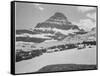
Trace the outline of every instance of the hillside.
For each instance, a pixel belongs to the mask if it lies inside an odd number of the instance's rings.
[[[43,22],[37,24],[35,28],[31,29],[31,30],[29,29],[25,30],[27,29],[16,30],[16,48],[19,49],[24,49],[24,51],[28,51],[30,48],[30,51],[35,49],[37,48],[41,48],[42,46],[42,48],[55,46],[69,44],[75,44],[85,42],[91,41],[95,41],[96,43],[96,29],[95,27],[91,29],[91,31],[86,32],[85,29],[81,29],[77,26],[79,25],[75,25],[69,21],[67,17],[62,13],[58,12],[55,13],[55,14]]]

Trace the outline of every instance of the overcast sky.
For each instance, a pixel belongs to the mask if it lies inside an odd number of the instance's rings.
[[[74,24],[76,24],[81,28],[88,30],[89,30],[93,27],[96,27],[96,7],[79,6],[65,5],[56,5],[46,4],[30,3],[22,3],[16,2],[16,9],[15,7],[16,11],[16,29],[28,29],[33,28],[35,27],[37,23],[42,22],[46,20],[53,15],[55,14],[53,13],[60,12],[65,14],[65,15],[68,19],[68,20]]]

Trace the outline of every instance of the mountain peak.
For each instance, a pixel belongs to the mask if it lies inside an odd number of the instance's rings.
[[[55,12],[57,13],[53,13],[55,14],[48,19],[50,19],[63,20],[67,21],[68,22],[67,18],[64,14],[60,12]]]
[[[59,29],[62,30],[66,30],[66,31],[71,29],[74,30],[79,30],[78,26],[77,25],[73,25],[72,23],[68,21],[67,17],[62,13],[61,12],[57,12],[55,13],[50,17],[48,19],[41,23],[38,23],[36,27],[35,26],[35,30],[44,29],[42,28],[47,29],[49,28],[54,29],[55,28],[59,30]]]
[[[67,18],[64,14],[60,12],[56,12],[52,17],[60,18],[67,19]]]
[[[55,14],[53,15],[48,19],[44,22],[48,23],[52,23],[56,24],[54,23],[58,24],[62,25],[62,24],[66,25],[64,24],[70,24],[70,23],[67,19],[67,18],[64,14],[60,12],[55,12],[57,13],[53,13]]]

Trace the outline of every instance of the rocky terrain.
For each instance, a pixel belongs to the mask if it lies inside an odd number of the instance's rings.
[[[76,48],[79,46],[77,45],[84,44],[85,46],[88,45],[96,45],[96,29],[95,27],[90,30],[92,31],[85,31],[85,29],[81,29],[77,26],[79,25],[75,25],[69,21],[67,17],[62,13],[58,12],[55,13],[55,14],[43,22],[37,24],[34,28],[30,30],[31,29],[26,29],[16,30],[16,53],[17,59],[15,60],[19,61],[27,58],[28,59],[33,58],[35,54],[36,55],[38,56],[42,54],[42,52],[47,52],[45,51],[52,50],[48,48],[55,47],[54,50],[58,48],[59,48],[60,45],[62,49],[67,48],[65,49],[72,48]],[[39,55],[35,53],[37,53],[37,52],[38,50]]]

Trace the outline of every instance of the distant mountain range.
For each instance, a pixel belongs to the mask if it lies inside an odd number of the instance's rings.
[[[43,22],[42,23],[38,23],[35,28],[34,27],[31,31],[30,29],[28,30],[24,29],[20,30],[16,30],[16,40],[18,44],[18,42],[22,42],[26,43],[24,42],[38,43],[42,43],[46,41],[46,42],[55,41],[60,41],[68,43],[69,41],[69,43],[72,42],[72,43],[76,42],[90,40],[88,39],[96,40],[96,29],[95,27],[91,29],[92,30],[87,32],[83,29],[81,29],[76,25],[75,25],[68,21],[68,19],[63,13],[57,12],[55,14]]]

